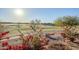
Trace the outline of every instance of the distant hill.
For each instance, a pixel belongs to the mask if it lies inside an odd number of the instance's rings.
[[[16,22],[0,22],[0,24],[28,24],[30,23],[26,23]]]
[[[0,24],[29,24],[31,23],[27,23],[15,22],[0,22]],[[52,23],[42,23],[40,24],[45,25],[54,26],[54,24]]]

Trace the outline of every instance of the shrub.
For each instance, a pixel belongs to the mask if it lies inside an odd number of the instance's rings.
[[[64,30],[64,32],[67,38],[68,36],[70,39],[74,39],[74,35],[77,34],[76,28],[77,30],[79,23],[79,17],[73,16],[65,16],[60,18],[59,18],[54,22],[57,26],[61,26]]]

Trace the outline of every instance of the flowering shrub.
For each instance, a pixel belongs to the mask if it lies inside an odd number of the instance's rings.
[[[3,47],[8,45],[8,42],[7,41],[3,41],[2,44]]]
[[[9,33],[9,31],[1,33],[0,34],[0,38],[4,37],[5,35]]]
[[[6,46],[8,47],[8,50],[25,50],[30,49],[28,45],[18,44],[20,45],[10,45]]]
[[[44,46],[48,44],[48,42],[47,38],[44,37],[46,36],[42,36],[43,33],[42,32],[41,23],[40,22],[36,20],[36,22],[35,20],[32,24],[31,22],[31,26],[30,26],[34,33],[32,34],[31,34],[24,36],[25,35],[21,32],[19,24],[18,25],[17,27],[19,28],[17,29],[20,34],[21,34],[20,37],[22,41],[22,43],[21,44],[17,44],[11,45],[7,42],[6,41],[2,42],[3,51],[4,50],[28,50],[32,49],[35,50],[44,49],[46,48],[41,48]],[[10,32],[5,32],[0,34],[0,38],[1,38],[5,35],[9,33]],[[9,39],[9,38],[10,37],[6,38]],[[16,39],[16,38],[15,37],[15,39]]]
[[[26,42],[31,49],[38,50],[42,48],[40,47],[47,45],[48,43],[47,37],[46,39],[43,35],[43,37],[40,37],[36,34],[32,34],[34,35],[28,35],[23,38],[28,42]]]

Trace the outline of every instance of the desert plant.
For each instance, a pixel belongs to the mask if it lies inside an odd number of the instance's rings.
[[[42,31],[41,26],[40,20],[34,20],[36,21],[31,21],[30,26],[30,27],[33,31],[34,32],[33,35],[29,34],[28,35],[26,38],[23,37],[24,35],[20,29],[20,25],[19,24],[17,25],[18,29],[17,28],[18,31],[21,35],[20,36],[23,41],[23,44],[26,45],[30,46],[32,49],[36,50],[40,49],[40,39]]]
[[[37,35],[41,36],[43,32],[42,33],[42,29],[43,31],[41,21],[36,19],[37,20],[32,20],[30,26],[30,28],[34,31],[32,32],[37,33]]]
[[[42,30],[40,20],[35,19],[37,20],[34,21],[33,19],[31,22],[30,28],[34,31],[33,39],[31,43],[32,43],[33,50],[34,49],[40,49],[40,39],[42,32]]]

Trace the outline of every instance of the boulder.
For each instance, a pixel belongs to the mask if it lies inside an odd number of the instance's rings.
[[[46,34],[46,37],[51,40],[62,40],[63,38],[64,37],[59,34],[52,35]]]

